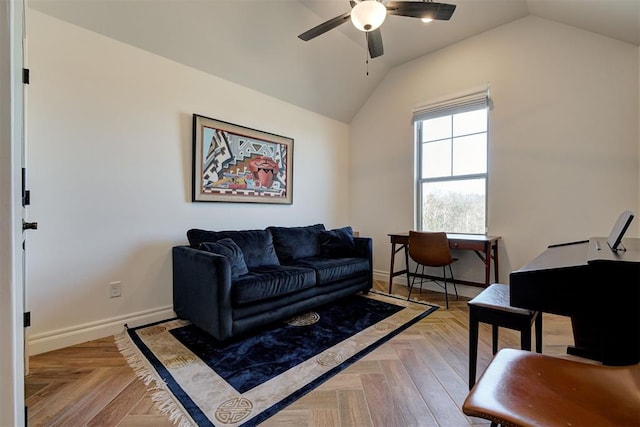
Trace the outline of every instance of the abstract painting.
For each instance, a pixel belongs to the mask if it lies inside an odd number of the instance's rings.
[[[193,119],[193,166],[192,201],[219,202],[236,202],[292,204],[292,178],[293,139],[194,114]]]

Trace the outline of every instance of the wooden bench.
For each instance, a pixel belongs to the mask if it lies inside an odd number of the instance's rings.
[[[502,349],[494,358],[467,397],[462,408],[466,415],[490,420],[495,425],[528,427],[539,426],[551,427],[584,426],[610,427],[619,426],[640,426],[640,364],[616,367],[585,363],[514,349]]]
[[[525,350],[531,350],[531,327],[535,321],[536,351],[542,353],[542,313],[520,308],[512,307],[509,301],[510,297],[508,285],[495,283],[484,290],[477,296],[468,302],[469,312],[469,390],[475,385],[476,377],[479,322],[492,325],[492,349],[495,356],[498,346],[498,328],[503,327],[521,332],[521,348]]]

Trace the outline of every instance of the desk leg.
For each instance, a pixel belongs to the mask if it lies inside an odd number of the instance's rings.
[[[411,286],[410,279],[409,258],[408,243],[402,246],[404,246],[405,263],[407,278],[407,288],[409,289]],[[424,270],[423,268],[423,272],[424,274]]]
[[[485,243],[484,250],[485,273],[485,286],[488,287],[490,283],[491,257],[492,259],[491,251],[491,247],[490,243]]]
[[[388,293],[392,295],[392,291],[394,272],[394,263],[396,251],[396,243],[392,241],[391,246],[391,252],[390,269],[389,278]]]
[[[498,243],[497,241],[493,243],[492,247],[493,251],[494,269],[495,282],[499,284],[499,271],[498,250]]]

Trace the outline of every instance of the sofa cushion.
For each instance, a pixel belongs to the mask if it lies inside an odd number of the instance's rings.
[[[320,247],[318,237],[318,233],[326,228],[322,223],[313,225],[300,227],[267,227],[272,234],[275,248],[278,257],[282,263],[287,264],[299,258],[314,257],[320,255]]]
[[[274,248],[272,236],[268,230],[219,231],[219,232],[196,229],[192,229],[187,232],[188,240],[192,247],[197,248],[202,242],[216,242],[225,238],[230,238],[239,246],[242,251],[246,265],[249,269],[256,267],[267,265],[279,265],[279,261]]]
[[[200,244],[199,249],[214,253],[220,255],[225,256],[228,260],[231,267],[231,272],[232,278],[236,278],[241,275],[247,274],[248,270],[242,251],[238,245],[230,238],[219,239],[217,242],[205,242]]]
[[[316,273],[312,268],[285,266],[262,266],[250,269],[249,273],[240,277],[233,282],[232,291],[232,303],[235,305],[241,305],[293,293],[314,286],[316,279]]]
[[[368,259],[362,258],[334,258],[315,257],[311,258],[299,259],[295,261],[295,266],[312,268],[316,270],[317,285],[324,285],[365,272],[369,273],[369,263]]]
[[[351,257],[356,256],[357,252],[355,246],[352,228],[348,226],[339,229],[320,231],[319,235],[320,251],[321,256],[329,258]]]

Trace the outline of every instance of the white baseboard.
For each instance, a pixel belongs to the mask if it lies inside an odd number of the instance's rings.
[[[458,294],[468,298],[472,298],[478,295],[484,288],[459,284],[457,286]],[[374,270],[374,279],[382,281],[388,284],[389,278],[389,272]],[[436,284],[431,281],[425,281],[423,285],[423,289],[444,293],[444,290]],[[407,286],[407,282],[406,275],[395,276],[393,280],[393,286]],[[449,293],[453,293],[452,286],[449,286]],[[415,286],[418,286],[417,281]]]
[[[134,327],[171,318],[176,316],[171,306],[167,306],[102,320],[66,328],[29,336],[28,345],[29,355],[34,355],[117,334],[123,331],[124,324]],[[457,285],[459,295],[471,298],[475,297],[482,289],[470,286]],[[374,279],[388,283],[389,272],[374,270]],[[431,282],[425,282],[423,288],[438,292],[443,292],[442,288]],[[406,276],[396,276],[394,280],[394,286],[400,285],[407,287]]]
[[[66,347],[101,338],[117,334],[123,331],[125,323],[130,327],[140,326],[146,324],[171,318],[176,316],[171,306],[168,306],[129,314],[75,326],[34,335],[29,337],[28,344],[28,351],[29,355],[34,355]]]

